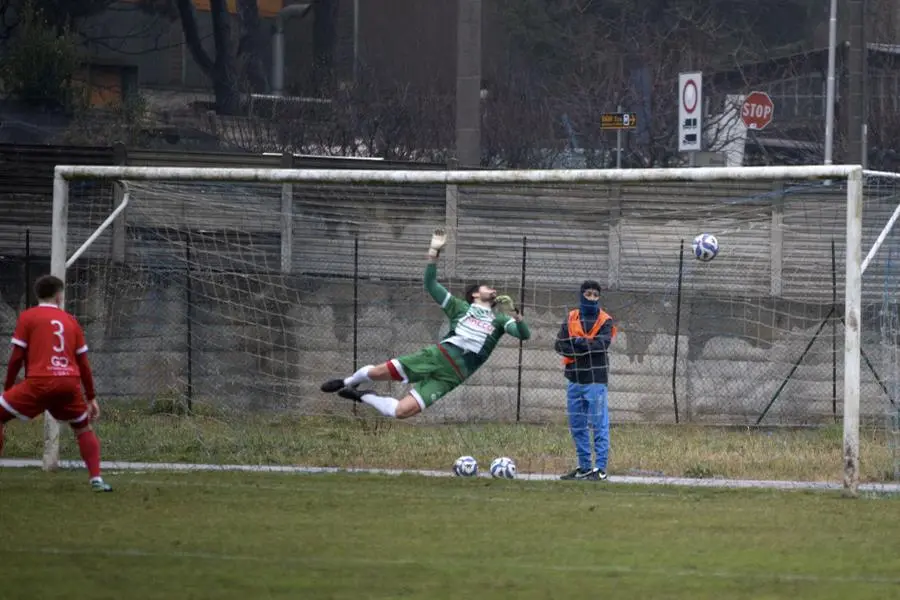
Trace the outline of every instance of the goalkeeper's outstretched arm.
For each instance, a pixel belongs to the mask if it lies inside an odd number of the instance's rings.
[[[506,295],[501,295],[496,298],[495,305],[500,309],[500,313],[494,323],[495,327],[502,327],[505,332],[521,340],[528,340],[531,335],[530,329],[510,296]]]
[[[446,243],[447,237],[443,229],[437,228],[433,233],[428,252],[428,262],[426,266],[424,277],[424,285],[426,290],[435,301],[444,308],[452,294],[437,281],[437,268],[436,263],[441,250]]]
[[[437,266],[433,261],[429,261],[426,267],[424,277],[424,286],[426,290],[434,300],[436,302],[443,307],[446,305],[451,296],[450,292],[437,281]]]
[[[519,316],[509,320],[504,327],[504,329],[507,333],[516,338],[522,340],[528,340],[531,336],[530,330],[526,322]]]

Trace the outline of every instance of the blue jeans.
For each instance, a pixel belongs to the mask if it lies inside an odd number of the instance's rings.
[[[583,471],[592,467],[592,446],[595,456],[596,468],[606,471],[609,449],[609,426],[608,393],[607,385],[599,383],[583,384],[569,382],[567,390],[567,406],[570,430],[575,446],[579,466]]]

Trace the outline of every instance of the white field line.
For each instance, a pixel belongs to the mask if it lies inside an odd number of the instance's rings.
[[[51,556],[81,556],[154,560],[202,560],[216,562],[238,562],[299,565],[310,567],[345,569],[350,566],[368,567],[444,567],[448,566],[480,568],[484,565],[479,561],[469,561],[443,557],[435,560],[419,557],[415,559],[397,558],[382,558],[342,557],[338,559],[286,556],[239,555],[220,553],[180,551],[156,552],[133,548],[124,549],[40,547],[0,547],[0,554]],[[700,569],[659,569],[607,564],[573,565],[561,565],[548,562],[528,563],[494,558],[492,564],[503,571],[550,572],[701,578],[809,583],[845,583],[895,585],[900,584],[900,577],[873,575],[821,576],[812,574],[771,572],[707,571]]]
[[[107,471],[157,471],[196,472],[200,471],[304,474],[347,473],[394,475],[416,475],[434,477],[453,477],[451,471],[385,469],[260,465],[167,463],[118,462],[103,461],[102,468]],[[842,484],[835,482],[790,481],[780,480],[752,480],[713,478],[705,479],[656,476],[610,476],[607,482],[620,484],[661,485],[691,487],[756,489],[803,490],[842,490]],[[900,483],[860,483],[859,492],[880,493],[900,493]],[[0,459],[0,468],[40,468],[42,464],[40,460],[26,459]],[[553,474],[519,473],[517,478],[521,480],[538,481],[556,481],[560,476]],[[81,469],[84,465],[79,461],[61,460],[59,467],[63,469]],[[479,477],[490,478],[489,473],[480,472]]]

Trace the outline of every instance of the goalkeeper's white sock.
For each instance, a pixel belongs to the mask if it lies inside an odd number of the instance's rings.
[[[362,383],[372,382],[373,381],[368,375],[370,369],[373,368],[373,365],[366,365],[357,370],[354,374],[344,379],[344,386],[350,387],[358,385]]]
[[[399,401],[393,397],[385,396],[379,396],[372,393],[361,395],[362,401],[375,408],[385,416],[393,418],[396,418],[396,412]]]

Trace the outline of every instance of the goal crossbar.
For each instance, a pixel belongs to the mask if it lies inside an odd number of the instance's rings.
[[[87,179],[188,181],[195,180],[274,183],[306,182],[315,183],[339,182],[346,183],[455,184],[465,184],[655,182],[668,181],[695,182],[725,180],[744,181],[756,180],[845,179],[862,169],[859,165],[731,167],[645,169],[614,170],[610,169],[474,170],[280,169],[181,167],[101,166],[82,166],[60,165],[55,167],[55,177],[67,180]]]
[[[70,180],[144,181],[219,181],[268,183],[419,184],[454,185],[477,184],[564,184],[669,182],[842,180],[847,181],[845,301],[843,448],[843,483],[845,490],[856,495],[859,482],[859,423],[861,340],[863,171],[860,165],[725,167],[649,169],[475,170],[274,169],[60,165],[55,167],[52,220],[51,273],[64,279],[67,268],[78,256],[67,259],[68,184]],[[58,424],[48,415],[45,426],[44,468],[53,469],[59,465]],[[125,203],[121,203],[100,226],[105,229],[122,213]],[[79,255],[100,235],[96,233],[77,250]]]

